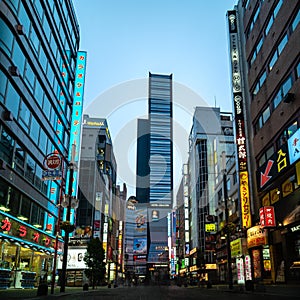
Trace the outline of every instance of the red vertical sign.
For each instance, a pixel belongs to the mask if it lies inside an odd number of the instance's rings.
[[[260,224],[264,227],[275,227],[276,225],[274,207],[272,206],[263,206],[265,207],[261,207],[259,211],[260,220]]]

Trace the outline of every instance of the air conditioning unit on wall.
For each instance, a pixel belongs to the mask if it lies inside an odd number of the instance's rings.
[[[295,98],[295,94],[291,93],[288,93],[284,96],[283,101],[285,103],[289,103],[293,102]]]
[[[19,72],[17,66],[10,66],[9,69],[9,73],[13,76],[19,76]]]
[[[5,121],[13,121],[13,115],[11,111],[7,110],[6,110],[2,112],[2,116]]]
[[[20,35],[24,35],[24,29],[23,25],[19,24],[15,26],[15,28],[18,34]]]

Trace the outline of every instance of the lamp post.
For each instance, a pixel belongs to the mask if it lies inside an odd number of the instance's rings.
[[[225,219],[226,225],[224,225],[228,228],[229,217],[228,204],[228,199],[227,180],[226,160],[226,154],[224,150],[222,153],[223,177],[223,186],[224,192],[225,212]],[[230,236],[229,232],[230,231],[226,230],[226,242],[227,254],[228,274],[228,279],[229,289],[233,289],[233,284],[232,265],[231,255],[230,240]]]
[[[72,144],[72,155],[71,160],[69,164],[69,168],[70,172],[69,172],[68,193],[68,201],[66,217],[66,222],[70,222],[71,210],[72,189],[74,172],[75,162],[74,163],[75,151],[75,144]],[[66,229],[65,231],[64,240],[63,263],[62,261],[61,285],[60,292],[65,292],[66,276],[67,261],[68,253],[68,247],[69,237],[70,231]]]

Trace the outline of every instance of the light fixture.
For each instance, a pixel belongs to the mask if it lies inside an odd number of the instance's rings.
[[[225,236],[221,236],[221,240],[225,240],[227,238]]]
[[[1,211],[8,212],[10,211],[10,208],[5,207],[4,205],[1,205],[0,208]]]
[[[26,217],[21,215],[20,214],[17,218],[23,221],[27,221],[29,219]]]
[[[38,224],[34,224],[33,226],[37,228],[42,228],[42,225]]]

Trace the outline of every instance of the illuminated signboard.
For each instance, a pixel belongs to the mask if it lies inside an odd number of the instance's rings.
[[[227,12],[230,46],[231,71],[232,73],[232,87],[235,122],[235,137],[237,148],[237,153],[238,169],[240,173],[240,180],[243,179],[240,190],[240,195],[242,211],[242,220],[243,226],[247,228],[251,227],[251,219],[250,198],[248,178],[248,168],[247,164],[248,152],[246,142],[247,138],[246,136],[244,112],[244,97],[242,87],[242,75],[240,63],[239,43],[237,21],[236,11],[232,10]]]
[[[147,239],[145,238],[136,238],[134,239],[133,248],[133,253],[138,254],[147,254]]]
[[[77,59],[75,76],[74,89],[73,108],[72,113],[70,134],[69,161],[71,161],[72,155],[72,145],[75,145],[75,155],[74,160],[78,168],[80,146],[80,142],[82,119],[83,98],[84,90],[85,75],[86,63],[86,52],[79,51],[77,55]],[[72,183],[72,196],[76,196],[77,192],[77,170],[75,169],[73,174]],[[66,178],[66,188],[70,184],[68,183],[69,179],[69,173]],[[71,218],[75,219],[74,218],[74,214],[71,214]],[[72,224],[74,220],[71,219]]]
[[[248,176],[248,172],[240,172],[240,193],[241,201],[242,221],[242,226],[246,228],[250,228],[251,226],[251,219],[250,200],[249,191]]]
[[[244,284],[245,282],[245,276],[244,263],[243,258],[236,258],[237,277],[237,283],[240,284]]]
[[[86,269],[87,267],[84,261],[84,257],[87,251],[87,249],[85,248],[79,248],[73,249],[75,248],[70,248],[69,247],[68,252],[67,269]],[[62,267],[63,255],[60,255],[60,259],[58,260],[58,264],[57,269],[62,269]]]
[[[252,280],[251,262],[251,260],[250,255],[245,255],[245,278],[246,282],[248,280]]]
[[[205,231],[208,232],[216,232],[216,224],[214,223],[206,223],[205,226]]]
[[[236,257],[242,255],[242,242],[241,238],[235,240],[230,242],[231,254],[232,257]]]
[[[285,144],[283,145],[282,145],[280,149],[273,154],[256,172],[257,180],[260,184],[259,185],[260,189],[264,188],[265,187],[271,183],[276,178],[284,172],[290,164],[287,145]]]
[[[55,239],[47,235],[42,231],[36,229],[21,222],[19,222],[12,218],[7,217],[4,215],[0,214],[0,236],[14,237],[21,240],[26,241],[34,246],[35,245],[45,249],[45,250],[49,250],[54,251],[55,243]],[[62,249],[62,244],[59,240],[58,249]]]
[[[248,248],[250,248],[262,245],[266,245],[267,243],[267,232],[262,226],[258,225],[253,227],[252,227],[247,230],[247,244]]]
[[[264,227],[275,227],[276,225],[274,207],[272,206],[263,206],[265,207],[261,207],[259,211],[260,221],[261,226]]]
[[[290,164],[292,164],[298,160],[300,159],[300,127],[288,140],[288,147]]]

